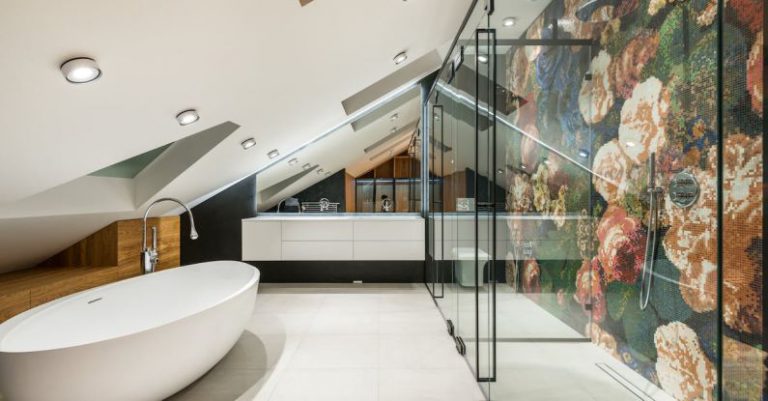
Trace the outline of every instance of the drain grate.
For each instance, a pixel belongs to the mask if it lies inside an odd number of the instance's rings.
[[[638,400],[647,401],[656,401],[655,398],[647,393],[642,389],[626,378],[617,371],[612,367],[606,363],[596,363],[595,365],[635,396]]]

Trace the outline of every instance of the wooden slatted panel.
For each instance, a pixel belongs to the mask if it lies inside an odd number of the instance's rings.
[[[8,273],[0,274],[0,323],[33,307],[67,295],[141,274],[140,257],[141,245],[141,219],[116,221],[52,257],[38,267]],[[158,226],[158,249],[160,256],[157,269],[162,270],[180,266],[180,220],[178,216],[149,219],[147,227]]]

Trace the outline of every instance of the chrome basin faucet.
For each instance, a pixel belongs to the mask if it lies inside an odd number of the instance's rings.
[[[189,215],[190,225],[190,239],[195,240],[199,237],[195,227],[193,214],[186,204],[175,198],[160,198],[151,203],[148,207],[143,217],[141,261],[143,274],[146,274],[154,272],[159,258],[157,247],[157,226],[152,226],[152,248],[148,248],[147,243],[147,218],[152,207],[157,204],[165,201],[169,201],[177,203],[185,209]]]

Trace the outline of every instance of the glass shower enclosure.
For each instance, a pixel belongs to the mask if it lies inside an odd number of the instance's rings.
[[[541,2],[537,17],[509,22],[520,2],[476,0],[426,100],[424,112],[429,160],[426,284],[444,316],[450,333],[488,399],[651,400],[763,400],[765,376],[762,325],[762,208],[762,110],[754,104],[763,94],[753,93],[755,53],[762,51],[762,33],[746,15],[747,11],[764,15],[757,2],[682,1],[670,2],[626,0]]]

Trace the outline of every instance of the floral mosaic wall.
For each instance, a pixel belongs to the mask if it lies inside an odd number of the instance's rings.
[[[548,237],[561,240],[560,250],[573,248],[574,260],[555,262],[544,256],[546,249],[537,249],[534,258],[521,264],[521,288],[548,310],[592,338],[596,343],[679,400],[716,400],[718,343],[723,343],[723,388],[728,400],[766,400],[762,305],[763,137],[763,36],[764,0],[726,0],[724,19],[724,75],[718,77],[718,17],[716,0],[598,0],[581,9],[582,0],[554,1],[524,35],[529,39],[557,38],[595,39],[597,46],[514,46],[507,55],[506,84],[520,108],[510,117],[529,135],[507,145],[507,165],[520,166],[506,175],[508,212],[535,213],[553,217],[537,227],[509,226],[512,241],[524,241],[529,232],[548,230]],[[697,177],[701,190],[697,202],[687,209],[674,206],[665,193],[662,203],[656,273],[648,308],[640,309],[638,301],[648,227],[647,162],[652,152],[657,156],[657,184],[665,189],[672,175],[685,170]],[[718,265],[717,141],[723,146],[723,261]],[[724,133],[717,133],[717,82],[722,82]],[[718,269],[723,272],[723,310],[718,310]],[[567,159],[541,148],[532,137],[550,145]],[[568,214],[586,217],[572,222],[562,218]],[[722,320],[725,338],[718,338],[718,326]],[[512,261],[506,270],[517,269]]]

